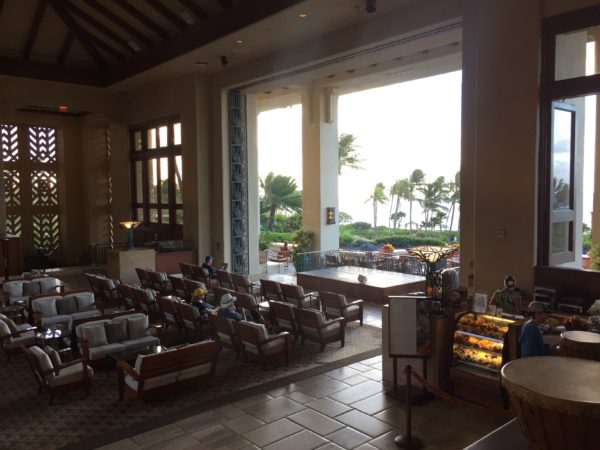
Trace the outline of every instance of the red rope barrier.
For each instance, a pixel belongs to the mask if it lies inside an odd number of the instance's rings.
[[[500,416],[513,417],[515,416],[513,412],[509,410],[497,409],[480,406],[458,398],[439,389],[430,383],[420,374],[412,369],[412,375],[430,391],[435,395],[440,398],[454,404],[474,410],[475,410],[484,414]],[[405,372],[406,374],[406,367]]]

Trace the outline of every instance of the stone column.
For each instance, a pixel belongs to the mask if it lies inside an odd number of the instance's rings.
[[[338,174],[339,168],[338,151],[337,106],[338,97],[331,88],[322,88],[312,85],[302,96],[303,117],[302,121],[303,159],[303,228],[314,233],[314,250],[330,250],[339,248],[338,199]],[[335,225],[326,225],[326,207],[335,207]]]

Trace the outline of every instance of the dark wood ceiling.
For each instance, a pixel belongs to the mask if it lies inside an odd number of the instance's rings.
[[[0,0],[0,74],[99,86],[107,86],[135,75],[208,44],[302,1],[298,0]]]

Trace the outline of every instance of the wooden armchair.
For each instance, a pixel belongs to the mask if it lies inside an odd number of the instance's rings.
[[[220,304],[221,297],[226,293],[228,293],[235,297],[238,296],[236,292],[230,289],[218,287],[214,287],[213,290],[214,297],[213,300],[213,305],[218,307]]]
[[[68,361],[63,361],[64,358],[57,352],[57,358],[60,365],[54,365],[47,353],[39,347],[33,345],[29,348],[22,346],[21,349],[26,357],[30,367],[33,372],[39,387],[38,394],[41,394],[44,390],[50,394],[49,403],[51,405],[56,394],[64,392],[69,392],[75,389],[83,389],[88,396],[89,392],[92,383],[93,371],[92,367],[88,366],[85,359],[79,359]],[[69,354],[71,350],[66,350]]]
[[[35,332],[38,327],[33,327],[28,323],[16,325],[11,319],[9,319],[5,316],[0,314],[3,317],[0,321],[0,344],[6,356],[6,361],[9,362],[12,356],[21,353],[21,349],[35,344]]]
[[[192,272],[193,274],[192,279],[202,282],[211,289],[219,284],[217,281],[210,278],[210,274],[207,269],[201,266],[193,265],[192,268]]]
[[[143,400],[149,396],[163,394],[174,388],[176,389],[186,386],[196,386],[204,382],[211,386],[213,382],[219,353],[221,346],[219,342],[213,341],[204,341],[149,355],[138,357],[133,367],[125,361],[119,361],[117,365],[118,379],[119,399],[123,401],[125,394],[136,400]]]
[[[283,297],[279,282],[271,280],[264,279],[260,279],[260,282],[262,290],[262,296],[264,301],[272,300],[279,301],[283,301]]]
[[[173,276],[169,275],[168,279],[172,289],[171,292],[174,295],[182,299],[189,300],[190,298],[183,278]]]
[[[149,284],[149,288],[153,289],[163,295],[167,295],[171,293],[172,287],[169,281],[167,274],[164,272],[160,272],[148,270],[146,271],[148,278]]]
[[[298,322],[302,338],[302,344],[307,339],[320,343],[321,347],[319,351],[323,352],[326,344],[333,342],[341,341],[341,347],[345,346],[345,323],[343,317],[327,320],[323,312],[310,309],[298,309],[296,312],[296,318]]]
[[[259,296],[261,293],[261,288],[260,284],[254,284],[248,275],[244,275],[232,273],[231,275],[235,289],[238,292],[246,293],[250,294],[254,296]]]
[[[244,357],[244,361],[251,359],[257,360],[264,371],[267,363],[284,357],[287,366],[289,365],[290,351],[290,336],[288,332],[283,332],[276,335],[269,336],[266,327],[261,324],[257,324],[253,322],[241,321],[233,323],[234,324],[241,343]]]
[[[118,307],[123,305],[123,300],[120,294],[119,288],[120,284],[119,280],[101,277],[97,277],[97,284],[100,294],[96,296],[96,302],[102,305],[101,310],[108,306],[113,307]]]
[[[196,289],[200,288],[208,292],[207,288],[205,284],[199,281],[194,280],[190,279],[183,279],[184,287],[185,285],[186,295],[187,300],[191,300],[194,294],[193,294]],[[206,297],[208,297],[208,293],[207,293]]]
[[[246,318],[246,320],[257,322],[262,322],[267,323],[261,320],[260,308],[258,303],[256,299],[253,295],[246,293],[238,293],[240,292],[231,295],[235,295],[237,299],[235,303],[237,308],[241,311]]]
[[[235,290],[235,286],[232,278],[232,274],[230,272],[223,270],[216,269],[215,274],[216,272],[216,278],[220,287],[232,290]]]
[[[228,348],[236,353],[236,359],[239,358],[242,349],[238,334],[236,332],[233,320],[213,314],[209,314],[209,318],[213,326],[213,331],[215,340],[218,340],[224,347]]]
[[[280,283],[281,290],[284,301],[285,301],[299,308],[311,308],[320,309],[320,307],[318,299],[314,298],[312,293],[305,294],[303,288],[300,286],[289,284]]]
[[[120,284],[118,289],[122,299],[126,308],[140,310],[141,308],[137,300],[136,291],[138,288],[135,286],[127,284]]]
[[[185,263],[180,262],[179,264],[183,278],[192,279],[193,279],[193,264]]]
[[[140,285],[145,288],[151,288],[148,272],[146,269],[140,268],[135,268],[135,270],[137,274],[140,281]]]
[[[208,320],[200,313],[199,309],[192,305],[180,302],[174,302],[175,307],[182,323],[184,332],[186,337],[189,336],[201,339],[202,337],[202,324],[209,324]]]
[[[151,289],[147,288],[134,288],[135,295],[136,301],[142,311],[143,312],[150,316],[155,316],[159,312],[156,297],[157,299],[157,292]]]
[[[271,322],[275,324],[280,331],[287,331],[294,335],[295,342],[300,335],[300,330],[296,318],[296,307],[289,303],[274,301],[269,301],[269,309]]]
[[[163,324],[166,330],[170,325],[176,328],[180,335],[184,327],[181,317],[180,317],[176,307],[177,300],[170,297],[163,297],[158,297],[158,305],[162,315],[163,319]]]
[[[342,294],[324,291],[319,291],[319,298],[322,304],[323,310],[328,318],[344,317],[346,324],[353,321],[360,321],[360,326],[363,326],[363,300],[357,300],[350,302],[347,301],[346,297]]]

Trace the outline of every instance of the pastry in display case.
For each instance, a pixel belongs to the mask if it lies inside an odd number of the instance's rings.
[[[453,358],[456,367],[462,364],[499,373],[503,363],[505,352],[505,343],[510,325],[514,324],[515,320],[508,319],[482,314],[466,313],[457,319],[453,345]]]

